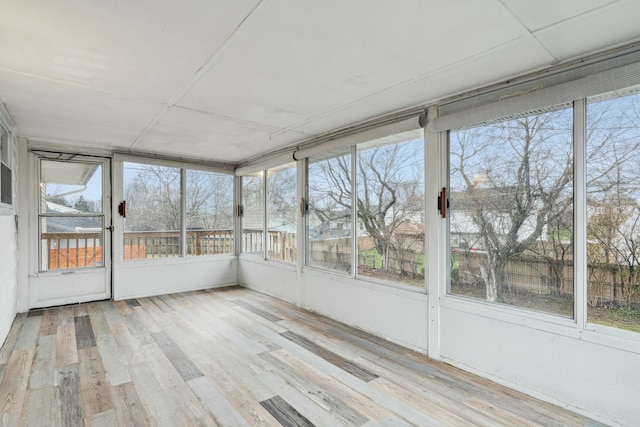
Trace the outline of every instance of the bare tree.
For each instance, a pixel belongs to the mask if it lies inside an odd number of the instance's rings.
[[[573,178],[573,162],[570,111],[562,110],[519,118],[488,126],[452,133],[451,142],[451,167],[452,185],[455,189],[452,193],[452,209],[456,207],[457,198],[463,202],[465,212],[474,224],[479,239],[486,253],[486,258],[480,265],[481,275],[486,287],[486,300],[503,302],[512,289],[506,270],[509,260],[532,249],[541,238],[546,240],[550,224],[558,223],[572,206],[571,185]]]

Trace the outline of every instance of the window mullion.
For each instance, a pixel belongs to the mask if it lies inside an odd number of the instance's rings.
[[[185,258],[187,257],[187,245],[186,222],[186,196],[187,192],[186,190],[187,186],[186,179],[186,169],[182,168],[180,175],[180,220],[181,224],[180,225],[181,231],[180,235],[181,241],[182,257]]]
[[[351,274],[354,278],[358,276],[358,257],[357,248],[358,244],[357,227],[358,208],[357,205],[357,184],[356,180],[357,172],[357,147],[353,146],[351,150],[351,234],[351,258],[352,272]]]
[[[586,252],[587,242],[586,181],[586,99],[574,100],[574,220],[574,279],[573,283],[574,289],[574,316],[579,330],[583,330],[586,323],[588,282],[587,277],[587,256]]]

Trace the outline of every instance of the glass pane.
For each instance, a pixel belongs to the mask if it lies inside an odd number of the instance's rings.
[[[358,275],[400,282],[415,286],[424,287],[424,154],[422,130],[389,137],[362,145],[371,147],[358,152],[357,185],[357,223]]]
[[[40,271],[79,268],[104,267],[103,254],[103,216],[76,216],[70,215],[68,216],[40,216],[41,238]]]
[[[41,160],[41,177],[40,190],[42,194],[41,213],[75,214],[80,213],[102,213],[102,164],[58,161],[54,160]]]
[[[11,167],[9,160],[9,153],[8,132],[3,128],[5,127],[0,126],[0,161],[6,165]]]
[[[198,170],[187,170],[186,199],[186,219],[187,255],[201,255],[233,253],[233,176]]]
[[[587,111],[587,241],[588,321],[594,323],[640,332],[640,96],[638,87],[624,95],[609,94],[589,100]]]
[[[351,155],[347,154],[337,157],[308,163],[308,188],[307,239],[308,243],[307,260],[307,265],[345,272],[352,272],[351,251]]]
[[[571,317],[573,313],[573,166],[572,109],[565,109],[510,120],[495,124],[450,133],[450,205],[449,226],[451,255],[450,260],[450,293],[533,309]]]
[[[263,230],[264,226],[263,189],[263,175],[260,173],[252,176],[246,176],[242,178],[242,192],[244,211],[242,223],[243,229],[242,228],[243,241],[242,252],[263,256],[264,237]]]
[[[125,162],[123,171],[124,175],[124,192],[126,203],[126,217],[124,221],[124,241],[123,254],[125,261],[133,260],[175,257],[181,256],[181,237],[180,180],[181,170],[177,168],[153,165]]]
[[[267,170],[267,217],[268,243],[267,258],[290,262],[296,262],[297,255],[296,246],[296,215],[297,211],[296,194],[296,168],[294,163],[275,170]]]

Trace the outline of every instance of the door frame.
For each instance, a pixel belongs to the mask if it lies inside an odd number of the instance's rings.
[[[113,292],[113,286],[112,243],[113,239],[112,226],[112,208],[111,203],[112,197],[111,178],[112,159],[107,156],[82,155],[73,153],[43,151],[35,149],[28,152],[29,166],[29,194],[29,270],[28,274],[29,298],[28,305],[30,309],[86,302],[100,300],[111,299]],[[102,165],[102,196],[103,236],[102,247],[103,267],[89,268],[78,268],[44,271],[40,271],[40,188],[41,160],[97,163]],[[93,289],[83,292],[86,288],[87,281],[93,285]]]

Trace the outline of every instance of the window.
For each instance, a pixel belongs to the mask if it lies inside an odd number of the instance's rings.
[[[307,236],[307,265],[348,273],[352,273],[352,238],[351,229],[352,213],[351,154],[346,154],[326,159],[308,161],[307,195],[308,211],[306,216]]]
[[[553,111],[535,114],[469,129],[450,132],[449,221],[450,249],[450,293],[463,296],[538,310],[570,317],[574,314],[573,293],[573,152],[572,109],[564,107]]]
[[[40,238],[39,271],[49,271],[53,270],[104,267],[103,251],[103,241],[104,219],[102,202],[103,182],[103,167],[102,163],[79,162],[41,159],[40,164],[40,189],[39,230]]]
[[[589,99],[587,105],[587,146],[586,150],[587,200],[587,256],[588,308],[587,313],[589,322],[640,332],[640,87],[634,87],[621,94],[611,93]]]
[[[264,197],[263,172],[243,177],[242,182],[243,215],[242,224],[242,234],[243,242],[242,251],[245,253],[264,256]]]
[[[233,176],[206,171],[188,169],[186,173],[186,221],[187,255],[194,256],[213,254],[222,254],[233,253]]]
[[[288,164],[276,169],[267,170],[267,195],[266,199],[267,209],[267,258],[275,260],[290,262],[296,262],[297,257],[296,244],[296,217],[297,211],[296,196],[296,164]]]
[[[8,205],[12,205],[13,198],[12,189],[12,183],[11,156],[11,149],[9,141],[9,134],[4,127],[0,125],[0,204]]]
[[[169,258],[182,256],[181,239],[181,168],[137,163],[125,162],[123,167],[124,171],[124,192],[126,203],[126,217],[124,221],[124,260],[131,260]]]
[[[399,282],[410,285],[424,287],[424,159],[423,130],[416,131],[395,135],[358,146],[357,181],[357,226],[358,275]]]

